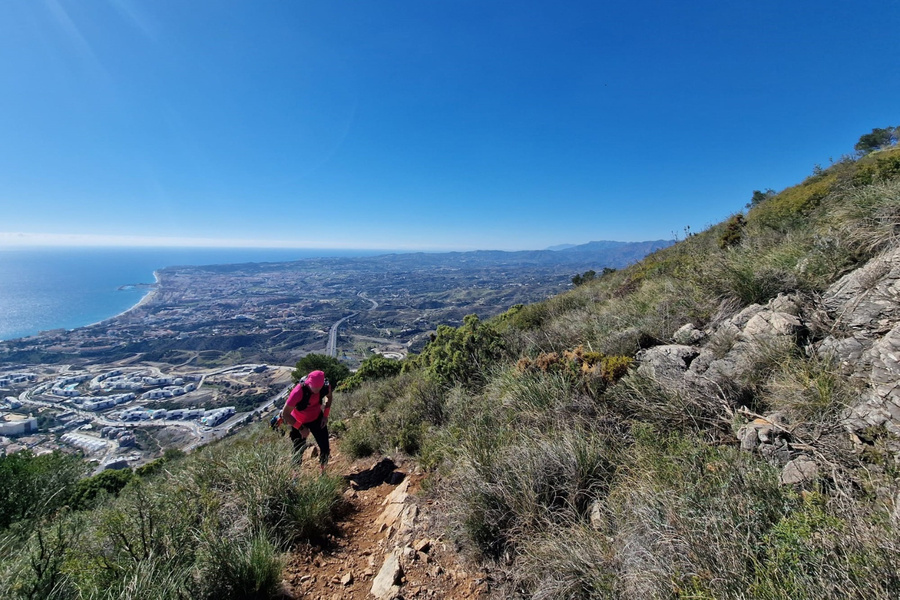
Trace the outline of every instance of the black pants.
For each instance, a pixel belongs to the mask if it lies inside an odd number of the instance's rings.
[[[329,435],[326,423],[323,423],[323,415],[320,413],[319,417],[314,421],[309,423],[304,423],[301,428],[306,428],[311,432],[320,450],[319,457],[319,462],[323,465],[327,463],[330,455],[330,448]],[[298,428],[291,427],[289,436],[292,441],[294,449],[294,460],[298,465],[302,459],[302,454],[307,445],[306,440]]]

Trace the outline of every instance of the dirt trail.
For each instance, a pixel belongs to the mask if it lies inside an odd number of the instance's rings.
[[[349,461],[336,447],[328,471],[346,477],[350,486],[344,494],[348,508],[338,521],[335,532],[316,544],[298,549],[290,555],[283,573],[283,598],[321,600],[346,600],[431,598],[457,600],[488,597],[483,573],[467,571],[453,548],[431,524],[433,506],[418,494],[423,477],[411,462],[397,464],[385,457]],[[312,455],[304,460],[303,469],[311,472],[317,468]]]

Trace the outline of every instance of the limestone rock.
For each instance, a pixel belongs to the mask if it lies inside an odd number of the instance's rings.
[[[705,336],[703,332],[695,328],[692,323],[687,323],[678,329],[673,335],[673,339],[676,344],[689,346],[698,344]]]
[[[409,482],[407,478],[396,488],[389,494],[385,498],[381,505],[387,505],[393,503],[404,503],[408,494]]]
[[[779,293],[776,298],[770,300],[767,306],[769,309],[775,312],[784,313],[798,317],[800,316],[800,308],[801,304],[797,296],[793,294],[789,294]]]
[[[684,374],[690,366],[692,360],[698,356],[700,352],[696,347],[674,344],[653,347],[639,352],[637,358],[640,364],[637,371],[662,383],[677,383],[684,379]]]
[[[760,341],[780,336],[793,335],[801,328],[802,324],[798,317],[787,313],[764,310],[756,314],[747,322],[742,331],[743,339]]]
[[[379,531],[389,527],[399,528],[401,517],[405,508],[405,503],[408,496],[409,479],[407,479],[395,489],[387,496],[383,502],[384,510],[381,514],[375,521],[374,525]]]
[[[594,530],[601,531],[606,529],[608,525],[606,515],[605,515],[601,504],[599,500],[597,500],[592,503],[589,517],[591,526]]]
[[[784,428],[786,423],[783,414],[775,412],[763,418],[757,418],[741,427],[737,432],[737,436],[741,443],[741,449],[750,452],[756,452],[773,462],[784,464],[790,461],[789,434]]]
[[[787,463],[784,467],[781,474],[781,483],[784,485],[791,485],[798,484],[815,479],[818,474],[818,468],[815,462],[811,459],[805,456],[801,456]]]
[[[822,341],[817,350],[820,356],[836,358],[844,373],[868,385],[860,397],[860,401],[843,415],[842,424],[851,432],[860,431],[870,426],[884,426],[886,430],[900,436],[900,301],[900,248],[896,248],[871,260],[864,266],[844,276],[823,294],[822,304],[833,321],[830,329],[835,332]]]
[[[399,595],[400,590],[399,585],[402,574],[402,568],[400,564],[400,558],[402,554],[402,548],[397,547],[389,554],[374,580],[370,592],[374,597],[380,600],[391,600]]]
[[[403,536],[409,535],[413,531],[418,514],[418,507],[414,504],[410,504],[406,504],[400,516],[400,525],[398,529],[398,533]]]

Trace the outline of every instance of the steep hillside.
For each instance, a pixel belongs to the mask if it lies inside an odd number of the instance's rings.
[[[360,454],[397,447],[415,455],[433,472],[434,497],[444,508],[446,526],[467,553],[491,572],[497,597],[546,598],[896,598],[900,592],[900,523],[898,358],[900,251],[900,148],[841,162],[780,193],[757,194],[749,210],[633,264],[540,304],[517,307],[486,323],[471,318],[459,329],[441,328],[420,356],[407,362],[401,377],[372,382],[343,398],[344,447]]]

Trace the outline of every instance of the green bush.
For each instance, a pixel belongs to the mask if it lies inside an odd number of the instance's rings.
[[[34,519],[49,515],[69,501],[80,478],[87,472],[87,466],[80,456],[67,455],[57,451],[36,457],[29,449],[8,455],[0,455],[0,531],[18,521]]]
[[[528,597],[550,600],[591,600],[597,598],[617,598],[617,565],[615,559],[615,550],[606,537],[585,523],[577,522],[571,524],[552,527],[528,538],[522,544],[521,555],[513,572],[513,587],[520,591],[527,591]]]
[[[358,370],[353,374],[345,379],[338,388],[338,391],[346,392],[355,390],[364,382],[388,378],[400,374],[403,364],[400,360],[386,358],[377,354],[368,358],[362,362]]]
[[[789,356],[779,362],[777,369],[773,374],[766,387],[766,403],[770,409],[779,411],[786,415],[792,423],[813,422],[819,424],[830,424],[837,419],[839,413],[857,402],[859,397],[859,390],[829,357],[810,356]]]
[[[277,596],[281,580],[282,561],[277,549],[265,535],[257,534],[248,540],[223,537],[217,532],[212,532],[202,538],[202,557],[199,564],[200,578],[199,585],[201,598],[215,599],[226,598],[238,600],[266,600]]]
[[[64,569],[68,556],[79,539],[82,532],[82,525],[79,520],[65,516],[50,524],[44,524],[28,531],[23,540],[13,536],[0,537],[0,597],[12,599],[33,600],[64,600],[77,598],[77,590],[73,582]]]
[[[465,317],[463,325],[457,328],[440,325],[434,338],[416,359],[416,363],[430,376],[442,384],[451,385],[458,383],[468,386],[475,386],[484,383],[486,373],[494,363],[503,357],[503,339],[491,323],[482,323],[475,314]]]
[[[456,521],[465,539],[487,555],[498,556],[516,546],[519,540],[555,525],[560,525],[585,516],[593,499],[604,494],[614,473],[609,456],[617,451],[607,440],[601,439],[586,431],[563,431],[549,435],[532,430],[523,432],[516,443],[503,446],[488,454],[463,451],[456,459],[460,466],[454,471],[453,484],[447,492],[451,497]]]
[[[378,427],[378,423],[375,415],[368,415],[354,420],[349,426],[341,441],[341,449],[353,458],[370,456],[380,449],[385,441]]]
[[[743,229],[746,223],[743,214],[738,213],[725,222],[724,230],[719,239],[719,245],[722,249],[737,245],[741,241],[742,237]]]
[[[747,216],[748,223],[759,224],[780,232],[787,232],[802,225],[809,216],[810,212],[820,204],[832,190],[832,186],[836,181],[836,175],[831,173],[811,177],[799,185],[787,189],[771,197],[766,201],[751,209]]]
[[[298,361],[292,374],[292,378],[294,382],[299,382],[300,379],[312,371],[319,370],[323,371],[330,384],[335,388],[346,378],[350,376],[350,369],[336,358],[324,354],[309,353]]]
[[[116,496],[132,479],[135,475],[130,468],[118,470],[108,470],[91,477],[80,480],[76,486],[70,501],[71,507],[77,510],[81,510],[92,507],[98,499],[109,495]]]
[[[217,446],[209,448],[191,464],[185,475],[193,479],[198,495],[208,491],[215,494],[226,493],[240,511],[253,531],[263,531],[284,543],[292,543],[322,534],[331,526],[333,514],[339,509],[341,497],[341,482],[340,478],[298,476],[297,469],[291,460],[289,446],[284,439],[269,431],[262,431],[253,438],[237,441],[228,446]]]
[[[197,598],[270,598],[277,594],[281,564],[280,551],[293,543],[304,542],[330,531],[342,501],[343,478],[298,474],[291,461],[291,446],[267,428],[260,425],[178,460],[167,461],[167,468],[146,479],[134,475],[119,494],[96,508],[67,514],[59,512],[52,522],[33,522],[31,528],[18,528],[0,538],[0,597],[69,599],[82,598],[184,599]],[[103,478],[88,480],[84,489],[99,489]]]

